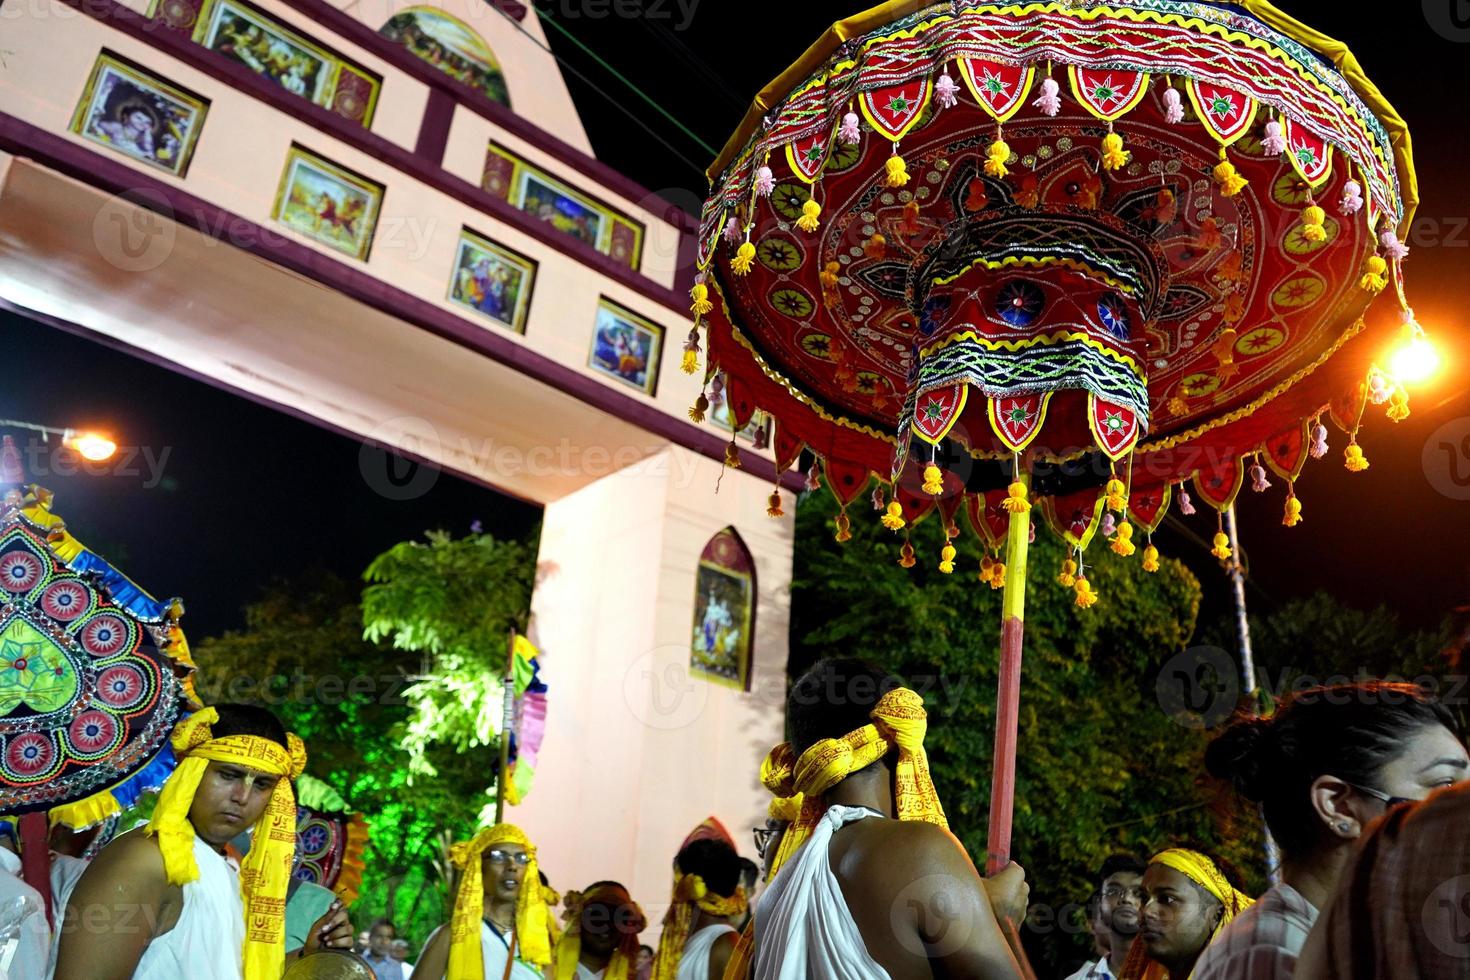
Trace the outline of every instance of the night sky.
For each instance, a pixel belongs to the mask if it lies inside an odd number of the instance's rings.
[[[147,451],[120,453],[107,473],[66,475],[51,471],[59,459],[44,453],[33,461],[74,533],[155,594],[180,595],[187,601],[186,631],[196,638],[241,625],[240,609],[269,579],[315,565],[354,578],[379,551],[432,527],[464,533],[475,520],[496,535],[522,535],[537,521],[538,509],[442,473],[424,496],[398,503],[372,489],[359,443],[128,355],[9,314],[0,314],[0,341],[6,380],[0,388],[0,416],[59,425],[100,425],[118,434],[119,443]],[[1462,379],[1470,356],[1462,299],[1470,249],[1470,194],[1464,175],[1470,147],[1460,106],[1470,71],[1470,30],[1454,41],[1434,29],[1417,3],[1363,17],[1340,5],[1280,5],[1348,43],[1413,131],[1422,203],[1410,243],[1409,286],[1416,310],[1448,359],[1435,385],[1413,390],[1413,417],[1395,427],[1376,414],[1362,436],[1372,469],[1349,475],[1340,464],[1345,437],[1333,429],[1329,458],[1311,462],[1298,487],[1306,520],[1292,531],[1280,527],[1281,488],[1260,497],[1244,491],[1238,509],[1252,576],[1251,606],[1261,612],[1322,587],[1358,606],[1388,603],[1411,625],[1434,625],[1450,608],[1470,602],[1470,392]],[[859,10],[863,4],[694,2],[644,0],[642,17],[613,17],[612,5],[557,0],[540,6],[716,150],[724,143],[756,91],[803,51],[833,19]],[[713,156],[551,28],[552,48],[593,83],[568,80],[601,160],[693,210],[706,190],[703,168]],[[1226,578],[1205,551],[1214,523],[1202,509],[1185,535],[1169,530],[1155,538],[1162,551],[1187,559],[1205,584],[1207,618],[1228,607]],[[385,460],[369,454],[368,472],[383,473]]]

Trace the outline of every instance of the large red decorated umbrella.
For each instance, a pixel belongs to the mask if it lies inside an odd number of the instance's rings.
[[[1115,550],[1156,570],[1159,555],[1148,538],[1173,502],[1187,515],[1197,498],[1223,513],[1248,479],[1258,491],[1280,478],[1286,526],[1303,516],[1294,485],[1308,458],[1326,454],[1328,418],[1347,433],[1346,468],[1368,466],[1357,438],[1367,402],[1386,403],[1389,419],[1407,416],[1407,395],[1386,358],[1394,344],[1414,355],[1425,342],[1403,293],[1401,239],[1417,201],[1407,129],[1344,47],[1257,0],[1229,4],[1136,0],[989,5],[890,2],[838,23],[762,93],[710,171],[685,369],[697,370],[704,324],[706,383],[692,416],[724,398],[739,429],[760,409],[776,417],[775,450],[782,470],[809,450],[842,506],[836,534],[848,536],[848,510],[876,477],[882,522],[897,532],[936,510],[952,539],[960,510],[990,550],[981,577],[1004,592],[1000,697],[990,835],[991,863],[1005,861],[1009,846],[1027,545],[1035,512],[1073,549],[1059,576],[1085,608],[1097,600],[1082,557],[1096,530],[1106,524]],[[1396,313],[1365,320],[1370,303],[1387,290]],[[947,541],[939,568],[953,571],[955,552]],[[1228,557],[1228,540],[1220,527],[1214,553]],[[902,563],[917,560],[905,539]]]

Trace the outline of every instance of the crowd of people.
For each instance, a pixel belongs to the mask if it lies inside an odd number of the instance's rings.
[[[774,748],[760,767],[772,796],[769,820],[755,832],[762,864],[741,858],[727,831],[712,817],[671,853],[674,882],[654,947],[640,944],[651,922],[625,885],[604,879],[558,894],[541,871],[533,834],[505,822],[488,827],[450,849],[457,882],[448,918],[415,955],[385,919],[355,936],[345,908],[329,891],[293,881],[294,780],[305,764],[305,747],[266,710],[234,704],[204,708],[180,724],[172,740],[178,761],[146,826],[116,838],[89,859],[54,863],[59,927],[53,932],[19,877],[14,842],[0,852],[0,933],[12,936],[9,976],[21,980],[277,980],[296,959],[323,950],[356,950],[379,980],[757,980],[1035,977],[1020,936],[1030,890],[1015,863],[987,877],[948,828],[924,749],[927,721],[921,697],[871,664],[835,658],[821,662],[792,686],[786,713],[791,740]],[[1368,682],[1298,692],[1268,718],[1240,716],[1212,740],[1205,767],[1259,809],[1282,857],[1272,887],[1253,898],[1232,866],[1196,842],[1163,841],[1151,856],[1115,854],[1101,864],[1087,909],[1096,956],[1067,980],[1234,980],[1392,977],[1431,980],[1470,976],[1469,760],[1453,715],[1416,686]]]

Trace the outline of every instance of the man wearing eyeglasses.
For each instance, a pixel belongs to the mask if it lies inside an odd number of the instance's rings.
[[[1139,929],[1139,916],[1144,897],[1143,876],[1148,866],[1135,855],[1115,854],[1105,860],[1098,873],[1100,884],[1097,913],[1108,948],[1108,955],[1085,965],[1066,980],[1115,980],[1119,977],[1130,946]]]

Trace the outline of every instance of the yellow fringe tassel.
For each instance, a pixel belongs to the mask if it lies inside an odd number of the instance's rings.
[[[802,215],[794,222],[800,230],[810,233],[816,231],[820,223],[819,219],[821,212],[821,205],[813,199],[809,198],[802,206]]]
[[[693,405],[688,411],[688,416],[690,420],[696,423],[702,423],[706,417],[706,413],[709,407],[709,402],[707,397],[702,391]]]
[[[1066,559],[1063,563],[1057,580],[1062,586],[1071,588],[1075,583],[1076,579],[1077,566],[1075,561],[1071,559]]]
[[[897,188],[906,185],[910,179],[903,158],[895,152],[885,162],[885,177],[887,185],[891,188]]]
[[[1009,173],[1006,163],[1010,156],[1011,151],[1007,144],[1001,139],[997,138],[988,148],[986,161],[983,169],[987,175],[998,178],[1004,178]]]
[[[743,276],[749,273],[754,261],[756,253],[755,247],[750,241],[745,241],[740,245],[730,263],[732,272],[737,275]]]
[[[1222,196],[1229,197],[1234,196],[1248,185],[1248,181],[1239,175],[1235,167],[1227,157],[1225,148],[1221,146],[1220,151],[1219,162],[1213,170],[1213,176],[1220,188]]]
[[[1378,255],[1369,255],[1365,261],[1363,274],[1359,282],[1360,288],[1372,292],[1379,292],[1386,288],[1387,282],[1386,274],[1387,268],[1386,260]]]
[[[886,528],[893,531],[901,530],[906,524],[903,514],[902,506],[898,501],[894,500],[889,502],[880,523]]]
[[[1144,550],[1142,560],[1142,568],[1144,572],[1149,573],[1157,572],[1159,568],[1159,554],[1157,548],[1149,543]]]
[[[1114,477],[1107,482],[1105,490],[1107,508],[1120,514],[1126,509],[1128,502],[1126,488],[1122,481]]]
[[[1302,505],[1299,499],[1293,494],[1286,501],[1282,523],[1284,526],[1293,527],[1301,522]]]
[[[942,479],[942,472],[938,466],[931,462],[923,472],[923,480],[922,489],[925,493],[936,496],[942,494],[944,489]]]
[[[1410,410],[1408,404],[1408,395],[1404,388],[1399,386],[1391,393],[1389,406],[1387,410],[1387,417],[1394,422],[1400,422],[1410,416]]]
[[[768,504],[767,513],[770,518],[780,518],[785,516],[785,512],[782,508],[782,499],[779,490],[773,490],[768,499]]]
[[[1001,504],[1007,512],[1014,514],[1028,512],[1031,507],[1027,498],[1027,490],[1024,484],[1019,481],[1014,481],[1007,487],[1007,496]]]
[[[1213,539],[1213,546],[1210,553],[1214,556],[1221,560],[1226,560],[1230,558],[1232,553],[1229,543],[1229,537],[1222,531],[1217,531]]]
[[[681,367],[681,371],[686,374],[693,374],[697,371],[698,365],[698,351],[694,349],[687,349],[682,352]]]
[[[989,584],[993,590],[999,590],[1004,588],[1006,575],[1006,566],[1003,562],[995,561],[992,566]]]
[[[939,565],[939,572],[946,574],[951,574],[954,570],[954,560],[957,553],[955,548],[951,544],[946,543],[941,552],[941,561]]]
[[[733,439],[726,445],[724,462],[725,466],[732,468],[741,468],[741,460],[738,447]]]
[[[1365,458],[1362,448],[1355,443],[1346,446],[1344,467],[1349,471],[1354,473],[1363,471],[1369,468],[1370,464]]]
[[[1078,576],[1074,584],[1076,605],[1081,608],[1089,608],[1097,602],[1098,594],[1091,586],[1085,576]]]
[[[1314,204],[1306,207],[1302,213],[1302,220],[1304,224],[1303,237],[1310,242],[1321,242],[1326,240],[1325,219],[1325,210]]]
[[[1131,160],[1131,153],[1124,150],[1122,137],[1117,132],[1109,132],[1104,137],[1102,143],[1102,160],[1104,169],[1111,171],[1124,167]]]
[[[835,540],[840,543],[844,543],[850,540],[852,536],[850,530],[850,519],[844,511],[835,518],[836,533]]]
[[[1135,553],[1136,547],[1131,540],[1133,530],[1131,524],[1125,521],[1118,525],[1111,547],[1113,552],[1123,557],[1129,557]]]
[[[690,292],[692,301],[690,309],[696,315],[703,315],[712,311],[713,305],[709,298],[709,288],[704,282],[694,284]]]

